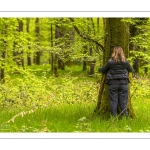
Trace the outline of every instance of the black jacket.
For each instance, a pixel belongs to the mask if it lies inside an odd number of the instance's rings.
[[[120,80],[124,79],[122,80],[127,79],[130,83],[128,76],[128,72],[132,72],[133,70],[133,68],[132,68],[127,60],[124,62],[115,62],[114,60],[110,59],[103,67],[98,69],[99,72],[103,73],[107,73],[106,79],[106,83],[108,83],[110,79],[111,80]]]

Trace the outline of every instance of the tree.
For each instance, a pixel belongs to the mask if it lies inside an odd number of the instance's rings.
[[[7,40],[6,39],[8,35],[7,34],[8,25],[5,24],[4,27],[3,33],[2,34],[4,35],[3,42],[3,49],[1,53],[2,53],[1,56],[2,58],[1,71],[0,79],[4,81],[2,82],[5,82],[4,77],[5,79],[5,67],[4,69],[6,56],[7,46]]]
[[[146,34],[143,34],[147,32],[145,28],[146,23],[147,25],[148,19],[149,18],[133,18],[132,21],[134,23],[131,23],[130,28],[130,34],[131,38],[130,45],[129,45],[131,50],[135,52],[136,54],[141,51],[143,50],[145,54],[147,48],[145,47],[148,47],[144,45],[145,40],[148,39],[145,35]],[[141,63],[140,58],[141,57],[134,57],[133,62],[134,73],[137,77],[139,75],[140,63]],[[145,70],[145,73],[147,73],[147,70]],[[147,69],[146,67],[145,69]],[[147,43],[146,44],[147,46]]]
[[[133,60],[134,76],[137,77],[138,77],[140,73],[140,69],[143,65],[144,67],[144,72],[147,76],[148,71],[148,67],[147,66],[149,62],[149,60],[143,57],[146,54],[148,54],[149,48],[149,27],[148,22],[149,18],[132,18],[130,28],[130,34],[131,38],[130,39],[130,45],[131,55]],[[143,56],[140,55],[142,54]]]
[[[112,52],[114,46],[119,45],[123,48],[126,58],[128,58],[129,54],[129,24],[126,22],[122,21],[122,19],[120,18],[105,18],[103,19],[104,23],[104,28],[105,32],[104,43],[103,62],[103,64],[105,64],[111,56]],[[105,85],[105,80],[106,74],[103,74],[101,78],[101,80],[99,92],[98,98],[97,105],[94,111],[94,112],[98,114],[103,118],[109,118],[110,116],[110,107],[109,103],[108,92],[107,93],[108,87],[106,83]],[[128,102],[127,107],[130,118],[135,116],[134,111],[132,107],[130,96],[130,91],[128,97]],[[118,115],[120,112],[120,110],[118,106]],[[130,90],[130,85],[129,88]]]
[[[30,18],[27,18],[26,21],[26,30],[29,35],[30,33],[30,25],[29,27],[30,23]],[[32,65],[31,59],[31,55],[30,52],[27,52],[27,65],[30,66]],[[28,43],[28,49],[31,49],[29,45]],[[28,40],[29,40],[29,39],[28,38]]]
[[[39,24],[40,20],[41,19],[37,18],[35,20],[35,27],[36,41],[39,46],[40,38],[40,22]],[[41,57],[41,51],[39,50],[37,50],[35,58],[35,63],[38,65],[40,65]]]
[[[103,51],[103,44],[101,44],[103,40],[103,33],[100,32],[101,26],[100,22],[100,18],[85,18],[81,20],[82,19],[76,18],[69,18],[71,21],[74,28],[77,33],[82,39],[83,55],[83,69],[81,70],[85,71],[87,68],[87,60],[89,63],[89,75],[93,75],[94,73],[94,71],[96,59],[97,56],[100,56],[101,51]]]
[[[17,67],[21,66],[24,67],[24,63],[23,54],[22,46],[20,41],[21,41],[22,36],[21,36],[23,32],[23,23],[22,19],[18,18],[17,19],[17,23],[18,23],[16,31],[17,31],[15,37],[16,35],[16,38],[14,42],[13,48],[13,52],[14,60],[15,60],[17,65],[19,66]]]
[[[54,45],[53,40],[54,42],[53,31],[53,25],[54,24],[50,23],[50,44],[52,48]],[[51,53],[51,71],[55,70],[54,69],[54,60],[53,62],[54,58],[53,53]]]

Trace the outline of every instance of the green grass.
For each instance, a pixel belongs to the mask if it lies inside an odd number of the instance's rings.
[[[11,75],[10,76],[5,84],[0,86],[1,91],[0,98],[1,109],[0,118],[0,132],[74,132],[116,132],[150,132],[150,97],[150,84],[149,79],[145,78],[135,79],[131,84],[131,93],[133,93],[135,88],[138,87],[132,98],[132,102],[133,106],[136,116],[135,118],[124,118],[119,120],[117,119],[111,118],[108,120],[103,120],[98,116],[93,116],[93,113],[96,106],[98,94],[97,86],[98,86],[97,80],[98,80],[100,75],[95,75],[92,77],[88,77],[86,72],[81,72],[82,68],[78,66],[71,68],[67,67],[65,71],[62,71],[58,78],[53,77],[48,70],[49,66],[40,67],[38,74],[34,71],[33,73],[31,70],[34,70],[36,66],[33,66],[29,73],[28,71],[23,74]],[[41,72],[47,72],[44,74]]]
[[[0,120],[1,124],[0,125],[1,129],[0,130],[2,132],[149,132],[150,130],[150,122],[149,109],[150,105],[147,103],[145,107],[142,107],[142,106],[137,109],[135,109],[136,116],[137,117],[133,119],[129,118],[128,119],[124,118],[120,120],[112,118],[109,120],[103,120],[96,116],[93,117],[93,109],[95,108],[95,104],[93,103],[85,103],[81,104],[64,104],[57,106],[57,105],[44,109],[39,109],[35,110],[35,112],[29,114],[26,110],[26,112],[23,116],[19,116],[14,119],[14,122],[10,121],[9,123],[5,123],[9,120],[15,116],[15,112],[6,112],[1,113],[0,118],[4,118]],[[142,105],[137,103],[136,105],[138,106]]]
[[[12,112],[7,111],[0,114],[1,121],[0,127],[1,127],[0,131],[3,132],[131,132],[129,133],[136,132],[150,132],[150,121],[149,110],[150,106],[149,101],[148,99],[146,103],[145,101],[145,105],[141,105],[142,101],[143,100],[138,100],[138,102],[134,104],[134,105],[136,116],[135,118],[127,118],[129,119],[124,118],[120,120],[112,118],[109,120],[103,120],[101,119],[97,116],[93,116],[93,111],[95,107],[95,104],[90,102],[86,103],[78,104],[65,104],[55,105],[48,108],[35,110],[35,112],[31,113],[26,112],[23,116],[19,116],[14,119],[14,122],[10,121],[9,123],[5,123],[18,113]]]

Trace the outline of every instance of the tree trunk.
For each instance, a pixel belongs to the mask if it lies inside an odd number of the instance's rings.
[[[22,51],[18,54],[21,55],[20,60],[21,66],[24,67],[24,63],[23,54],[25,52]],[[23,32],[23,23],[21,19],[19,22],[19,26],[18,30],[19,32]]]
[[[96,62],[97,61],[94,60],[90,61],[90,65],[89,63],[90,67],[89,72],[89,76],[93,76],[94,74],[95,64]],[[88,45],[90,45],[89,50],[90,56],[93,56],[93,50],[91,46],[91,44]]]
[[[143,34],[143,32],[141,28],[139,28],[139,26],[141,27],[142,25],[146,25],[146,24],[148,20],[148,18],[134,18],[132,19],[136,21],[136,22],[135,24],[131,24],[130,27],[130,34],[131,38],[134,37],[139,36],[137,35]],[[140,64],[140,60],[137,56],[137,58],[134,58],[133,62],[134,74],[132,74],[136,77],[140,76],[139,75]],[[135,45],[137,44],[131,43],[130,42],[130,46],[129,44],[131,50],[137,51],[141,51],[142,48],[144,52],[144,49],[139,46]]]
[[[50,30],[50,42],[52,48],[53,46],[53,25],[51,23]],[[51,71],[55,70],[54,69],[54,58],[53,53],[50,53],[51,59]]]
[[[31,59],[31,55],[30,52],[27,52],[27,65],[30,66],[32,65]],[[26,30],[29,35],[30,30],[29,32],[29,30],[30,18],[25,19],[27,20],[26,26]],[[28,49],[30,49],[30,46],[28,46]]]
[[[35,26],[36,40],[37,44],[39,44],[40,38],[40,31],[39,22],[39,18],[36,18],[35,22]],[[36,53],[35,59],[35,63],[38,65],[40,65],[40,62],[41,52],[39,49]]]
[[[139,74],[139,66],[140,62],[138,58],[134,58],[133,62],[134,76],[138,76]],[[136,36],[140,34],[140,30],[135,26],[137,25],[130,25],[130,34],[131,32],[130,36],[132,37]],[[130,49],[135,51],[139,51],[140,48],[134,44],[132,43],[131,42],[129,46],[130,48]]]
[[[96,61],[90,61],[90,65],[89,76],[93,76],[95,72],[94,69],[95,69],[95,65]]]
[[[63,37],[64,35],[64,34],[65,30],[64,32],[65,28],[63,31],[63,27],[60,26],[56,24],[55,38],[58,39]],[[64,70],[65,66],[64,62],[59,56],[58,54],[56,57],[58,60],[57,61],[58,65],[57,63],[58,68]],[[59,46],[62,50],[62,54],[63,52],[63,46]],[[57,42],[56,45],[59,45],[61,43]],[[62,21],[63,21],[63,19],[59,20]]]
[[[103,64],[104,64],[110,59],[113,49],[114,46],[119,45],[123,48],[126,58],[128,58],[129,54],[129,27],[127,23],[121,21],[121,18],[104,18],[104,22],[105,38],[104,45]],[[109,118],[110,116],[110,106],[108,94],[108,85],[106,84],[105,83],[106,74],[103,74],[101,80],[99,92],[98,98],[97,105],[94,111],[96,113],[100,115],[100,117],[105,118]],[[132,106],[130,96],[130,91],[128,97],[128,102],[127,107],[129,116],[134,117],[135,115]],[[118,108],[118,114],[120,113]],[[129,87],[129,92],[130,90],[130,85]]]
[[[6,38],[7,36],[7,30],[8,26],[6,24],[5,27],[3,34],[5,38],[3,41],[4,43],[3,47],[2,56],[1,56],[3,60],[1,70],[1,80],[3,84],[5,81],[5,62],[6,56],[7,42]]]
[[[14,59],[15,60],[17,65],[19,66],[17,67],[22,67],[20,66],[24,67],[24,65],[23,52],[21,49],[20,51],[21,47],[18,42],[15,41],[13,45],[14,51],[13,53]],[[18,26],[17,31],[19,32],[23,32],[23,24],[22,20],[18,19]],[[20,50],[15,50],[18,49],[19,46],[19,49]]]
[[[84,57],[83,60],[83,64],[82,71],[86,71],[87,69],[87,57]],[[83,48],[84,49],[83,54],[86,54],[88,49],[88,46],[86,45],[84,45]]]

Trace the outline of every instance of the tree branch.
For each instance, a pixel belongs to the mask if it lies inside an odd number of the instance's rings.
[[[81,33],[81,32],[76,25],[72,25],[74,26],[74,28],[78,34],[78,35],[84,39],[89,40],[87,41],[91,41],[100,47],[103,52],[104,50],[103,44],[102,46],[98,41],[93,39],[88,36]],[[73,22],[74,22],[74,19],[72,18],[68,18]]]

